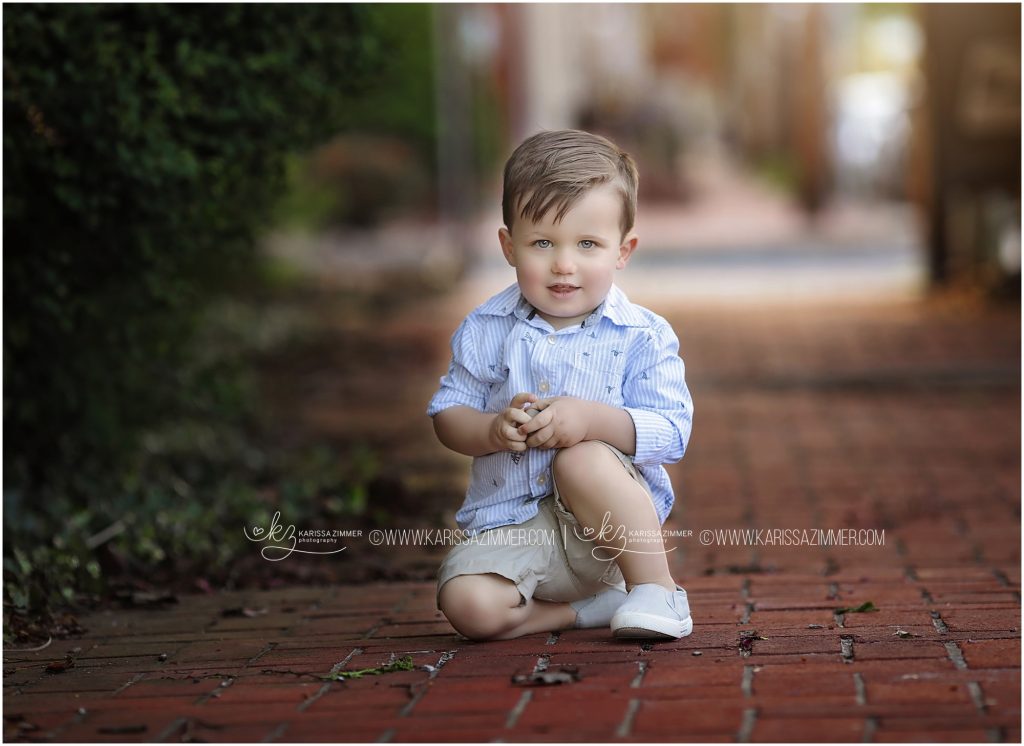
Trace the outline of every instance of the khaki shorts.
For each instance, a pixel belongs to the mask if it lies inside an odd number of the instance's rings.
[[[523,604],[530,598],[560,602],[570,602],[591,596],[609,586],[625,590],[625,583],[611,551],[599,549],[594,541],[581,538],[585,534],[575,516],[566,509],[559,496],[557,486],[552,478],[553,493],[538,502],[538,515],[522,523],[494,528],[477,534],[472,541],[454,546],[438,569],[437,594],[448,580],[461,575],[496,574],[511,580],[520,592]],[[651,495],[651,489],[630,458],[614,447],[601,441],[616,454],[626,471]]]

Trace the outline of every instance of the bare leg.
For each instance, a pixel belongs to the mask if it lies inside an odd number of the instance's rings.
[[[478,640],[494,640],[509,639],[533,633],[573,628],[577,614],[568,603],[557,603],[530,599],[522,606],[520,592],[510,580],[497,574],[460,575],[446,582],[440,593],[440,608],[454,628],[467,637]]]
[[[599,532],[605,526],[607,533],[594,544],[609,547],[608,556],[614,556],[629,589],[638,584],[653,583],[674,591],[676,586],[669,570],[667,557],[662,540],[652,541],[650,537],[660,535],[661,526],[654,506],[645,490],[628,474],[614,454],[602,442],[584,441],[572,447],[560,450],[554,461],[553,470],[561,499],[583,527]]]

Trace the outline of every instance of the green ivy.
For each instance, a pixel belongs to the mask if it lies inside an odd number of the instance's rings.
[[[368,26],[366,5],[24,4],[3,7],[4,407],[5,607],[23,612],[104,587],[103,551],[140,573],[180,556],[223,570],[243,544],[241,528],[268,508],[259,487],[292,467],[253,446],[251,353],[270,340],[246,339],[240,328],[262,334],[261,318],[239,320],[226,299],[254,280],[255,238],[266,226],[281,192],[287,159],[354,125],[354,100],[375,88],[378,72],[393,49]],[[311,508],[292,500],[289,519],[299,522]],[[349,473],[343,495],[365,489]],[[303,496],[324,488],[314,478],[299,491]],[[106,528],[113,536],[96,545]]]
[[[360,5],[83,5],[12,5],[4,7],[4,227],[5,249],[4,402],[5,438],[5,485],[31,490],[82,469],[104,474],[133,458],[139,431],[172,413],[211,382],[183,379],[184,356],[205,304],[246,275],[252,264],[254,242],[281,190],[286,154],[311,146],[350,124],[346,103],[370,84],[381,48],[360,30],[366,10]]]

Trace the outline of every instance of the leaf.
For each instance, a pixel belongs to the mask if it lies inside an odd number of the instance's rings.
[[[69,669],[74,667],[74,659],[69,655],[62,661],[54,661],[49,663],[46,667],[46,672],[51,674],[64,673]]]
[[[867,601],[857,607],[838,608],[834,610],[836,614],[847,613],[861,613],[878,612],[879,610],[873,603],[872,601]]]
[[[753,650],[753,644],[755,640],[767,640],[767,638],[758,634],[757,630],[750,630],[740,632],[739,640],[737,646],[742,656],[748,656]]]
[[[337,680],[361,678],[366,675],[379,675],[386,673],[397,671],[413,670],[414,667],[412,657],[407,655],[376,668],[370,668],[351,671],[341,671],[322,677],[326,680]]]

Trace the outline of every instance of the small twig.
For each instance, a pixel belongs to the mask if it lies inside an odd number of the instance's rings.
[[[119,519],[111,525],[97,533],[87,538],[86,543],[87,547],[91,550],[96,548],[124,532],[126,526],[123,519]]]
[[[47,642],[37,647],[29,648],[7,648],[8,651],[15,652],[33,652],[43,650],[51,644],[53,640],[52,636],[49,636]]]

